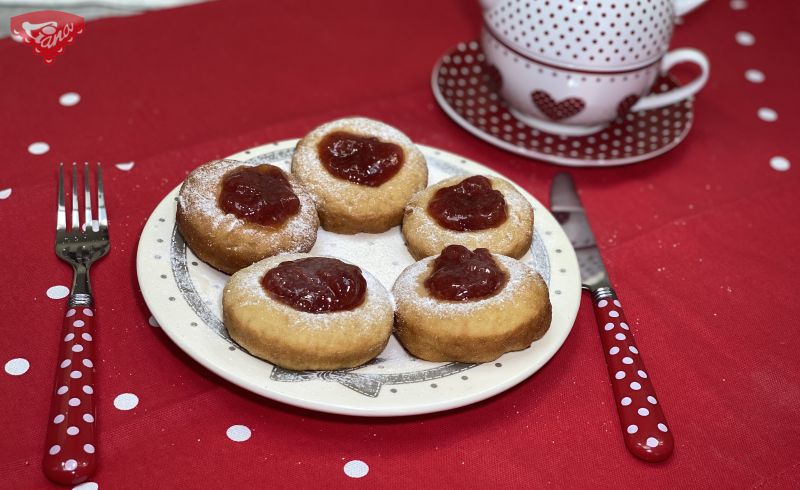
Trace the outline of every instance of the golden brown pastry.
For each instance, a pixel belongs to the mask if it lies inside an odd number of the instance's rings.
[[[532,205],[509,182],[493,176],[457,176],[439,182],[414,195],[406,206],[402,229],[409,251],[417,259],[439,254],[444,247],[451,244],[459,244],[469,248],[485,248],[494,253],[520,258],[529,250],[533,236],[534,216]]]
[[[412,355],[429,361],[472,362],[489,362],[507,352],[525,349],[547,332],[551,321],[551,306],[547,287],[539,274],[515,259],[478,249],[472,252],[460,245],[450,245],[439,256],[426,258],[406,268],[396,281],[393,290],[396,305],[395,322],[395,336]]]
[[[292,161],[292,172],[314,197],[322,226],[326,230],[338,233],[351,234],[362,232],[381,233],[401,223],[405,204],[412,195],[427,186],[427,164],[420,150],[402,132],[381,122],[361,117],[353,117],[336,120],[318,127],[298,142]]]
[[[180,189],[176,217],[178,229],[188,245],[199,258],[214,267],[229,274],[266,257],[286,252],[307,252],[315,243],[319,221],[311,196],[291,175],[272,165],[249,166],[234,160],[215,160],[200,166],[189,174]]]
[[[288,254],[268,258],[239,271],[231,277],[223,292],[223,313],[225,325],[231,337],[253,355],[285,368],[295,370],[331,370],[358,366],[377,356],[385,347],[390,337],[393,323],[393,307],[388,291],[370,274],[351,264],[329,257],[316,257],[306,254]]]

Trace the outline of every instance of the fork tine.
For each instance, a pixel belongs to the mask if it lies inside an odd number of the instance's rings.
[[[58,193],[57,223],[57,231],[66,231],[66,216],[65,203],[64,182],[63,161],[59,166]]]
[[[99,226],[106,229],[108,224],[104,197],[104,191],[102,177],[102,169],[100,164],[98,161],[97,168],[97,188],[98,216]]]
[[[72,193],[71,222],[71,228],[73,232],[78,231],[79,227],[78,195],[77,190],[77,164],[73,161],[72,178]]]
[[[83,230],[93,229],[91,198],[90,188],[89,171],[88,162],[85,162],[83,183],[84,189],[84,210],[85,208]]]

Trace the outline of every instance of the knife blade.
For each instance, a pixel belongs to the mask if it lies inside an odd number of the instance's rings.
[[[674,438],[666,422],[661,405],[656,397],[651,378],[647,372],[616,293],[612,287],[594,235],[570,174],[558,173],[551,184],[551,211],[566,233],[575,249],[579,264],[583,287],[591,292],[593,304],[614,397],[614,403],[618,412],[625,445],[632,454],[645,461],[658,462],[666,460],[674,451]]]

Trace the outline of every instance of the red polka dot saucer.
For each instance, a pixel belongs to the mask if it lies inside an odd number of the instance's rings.
[[[677,146],[690,131],[693,114],[693,99],[687,99],[666,107],[629,113],[619,118],[600,131],[588,135],[570,136],[547,132],[527,125],[511,112],[497,90],[496,75],[486,63],[477,41],[460,44],[440,59],[432,73],[432,87],[435,98],[444,111],[459,125],[479,138],[501,148],[524,156],[557,164],[573,166],[609,166],[635,163],[656,157]],[[661,75],[654,84],[652,92],[659,93],[673,89],[678,83],[668,75]]]

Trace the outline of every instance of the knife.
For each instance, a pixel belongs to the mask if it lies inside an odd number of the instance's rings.
[[[611,285],[591,228],[571,177],[566,172],[555,175],[551,188],[551,210],[571,241],[578,259],[583,288],[590,291],[614,396],[614,403],[617,409],[625,444],[630,452],[637,457],[648,462],[658,462],[666,460],[674,450],[674,440],[653,387],[651,379],[645,367],[619,300]]]

